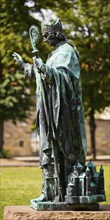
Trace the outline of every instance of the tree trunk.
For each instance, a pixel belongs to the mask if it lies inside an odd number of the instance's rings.
[[[91,151],[93,158],[94,161],[96,158],[96,146],[95,131],[96,127],[94,113],[94,109],[92,109],[90,115],[89,125],[90,127],[90,132],[91,146]]]
[[[3,150],[4,136],[4,121],[2,120],[0,120],[0,152],[4,151]]]

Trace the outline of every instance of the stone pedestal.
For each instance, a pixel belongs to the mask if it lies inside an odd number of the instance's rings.
[[[4,209],[4,216],[3,220],[79,220],[79,219],[83,220],[87,219],[98,220],[109,220],[110,218],[110,206],[108,205],[101,205],[100,207],[100,211],[37,211],[33,209],[28,206],[6,206]]]

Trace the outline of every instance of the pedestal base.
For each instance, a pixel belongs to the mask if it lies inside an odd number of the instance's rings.
[[[33,209],[28,206],[6,206],[4,210],[4,215],[3,219],[6,220],[65,220],[83,220],[87,219],[98,220],[109,220],[110,218],[110,206],[108,205],[101,205],[99,211],[37,211]]]

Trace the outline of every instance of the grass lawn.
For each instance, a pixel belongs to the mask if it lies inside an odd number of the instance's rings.
[[[42,183],[41,176],[41,170],[37,167],[11,167],[7,168],[1,168],[1,177],[0,196],[1,194],[0,202],[1,200],[0,220],[4,219],[3,218],[3,210],[4,206],[15,205],[30,205],[30,200],[39,196],[41,192],[41,181]],[[110,204],[110,166],[104,166],[105,178],[105,187],[107,199],[107,201],[102,203],[105,203]],[[97,167],[97,170],[99,170],[99,167]]]
[[[37,167],[10,167],[8,168],[2,168],[1,171],[1,188],[0,186],[1,192],[1,205],[0,216],[0,220],[2,220],[3,210],[4,206],[13,205],[30,205],[30,200],[39,196],[41,192],[41,170]]]

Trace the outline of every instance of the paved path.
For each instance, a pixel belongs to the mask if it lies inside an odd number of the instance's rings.
[[[39,166],[39,157],[32,156],[34,157],[14,157],[10,159],[6,159],[2,158],[0,160],[0,166],[3,167],[11,167],[15,166],[13,167],[22,166],[27,167],[27,166],[31,167],[35,166]],[[99,155],[94,162],[97,165],[95,166],[100,165],[110,165],[110,155]],[[90,156],[87,156],[86,159],[87,163],[91,158]]]

